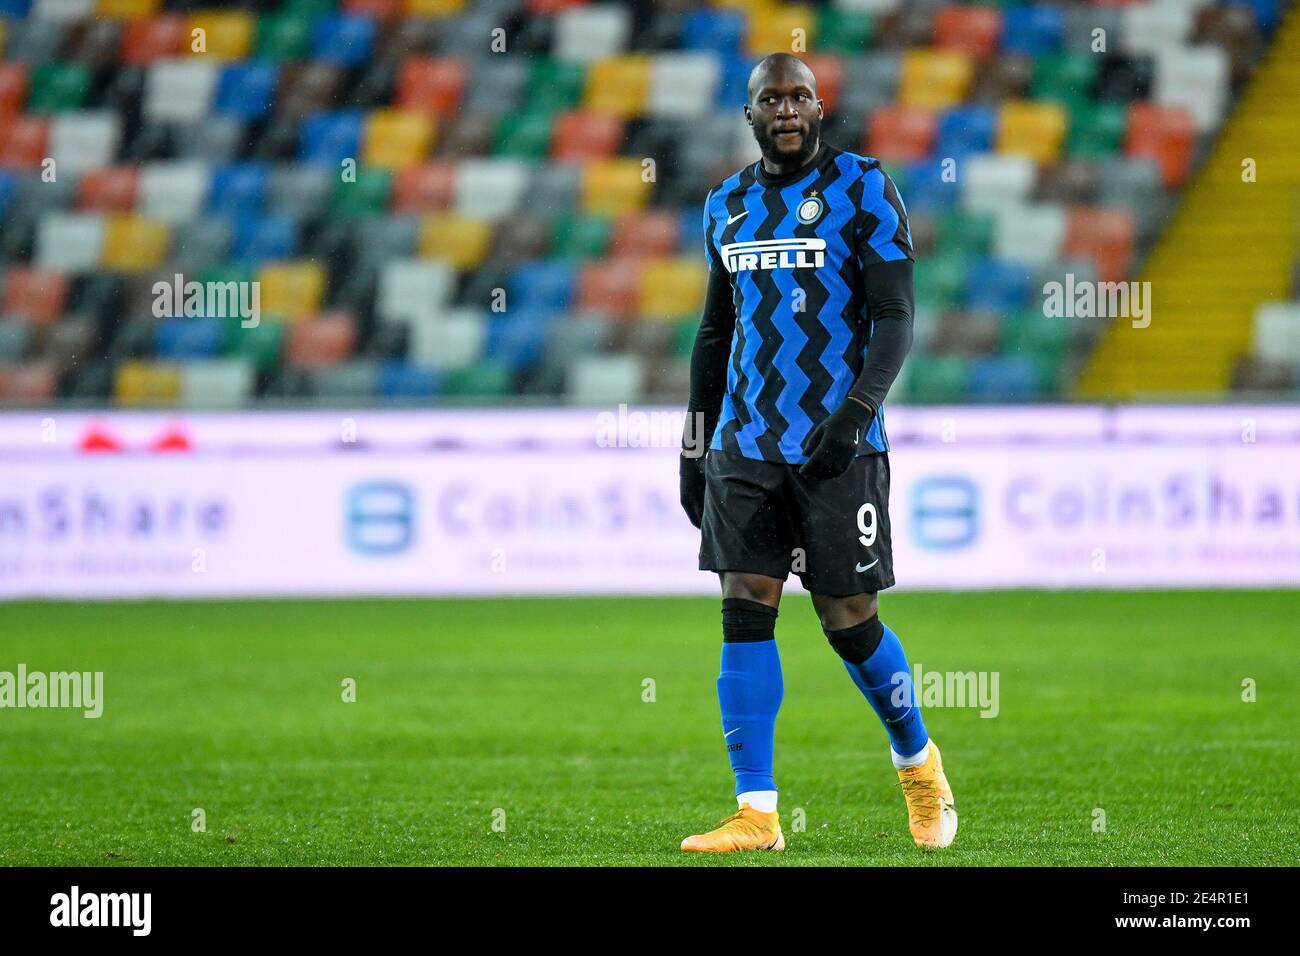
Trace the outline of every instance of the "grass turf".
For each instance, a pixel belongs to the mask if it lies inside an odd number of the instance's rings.
[[[1294,862],[1300,815],[1295,799],[1300,682],[1295,642],[1300,596],[1293,592],[1063,593],[889,594],[882,615],[925,669],[999,672],[1000,713],[986,720],[974,709],[930,708],[926,724],[942,747],[961,816],[957,842],[941,855],[913,847],[882,730],[821,634],[805,597],[790,595],[777,625],[786,683],[775,752],[788,852],[701,857],[676,850],[682,836],[705,829],[735,808],[714,696],[720,634],[716,601],[699,599],[599,600],[295,601],[0,605],[0,670],[103,670],[106,704],[98,721],[67,710],[0,710],[0,864],[279,864],[990,865],[1278,864]],[[357,702],[341,701],[343,678],[356,680]],[[1242,702],[1244,678],[1256,680],[1258,701]],[[206,812],[206,831],[191,829],[195,807]],[[654,680],[654,702],[642,701],[647,677]]]

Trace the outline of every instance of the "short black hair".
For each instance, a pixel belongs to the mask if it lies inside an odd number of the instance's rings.
[[[750,73],[747,85],[747,96],[751,102],[755,93],[758,78],[769,69],[778,66],[797,67],[803,69],[808,75],[810,88],[816,93],[816,78],[808,64],[799,58],[789,53],[783,52],[777,52],[768,55],[758,62]]]

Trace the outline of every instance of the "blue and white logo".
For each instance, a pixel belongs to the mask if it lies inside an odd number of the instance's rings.
[[[799,205],[796,213],[797,217],[801,223],[808,224],[815,222],[821,216],[823,209],[823,204],[820,198],[814,196],[803,199]]]
[[[408,549],[414,541],[415,525],[414,493],[410,487],[402,483],[377,481],[355,485],[348,491],[345,507],[345,536],[348,547],[355,553],[374,556],[398,554]]]

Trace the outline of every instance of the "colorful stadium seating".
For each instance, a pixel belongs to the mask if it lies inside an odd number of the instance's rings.
[[[1033,400],[1064,394],[1090,341],[1038,309],[1040,285],[1069,271],[1111,281],[1127,278],[1150,248],[1284,14],[1279,0],[1054,4],[828,0],[816,3],[571,3],[564,0],[299,0],[277,5],[103,0],[84,3],[0,3],[0,403],[111,402],[129,406],[237,407],[260,400],[499,401],[524,392],[580,402],[680,400],[706,279],[700,210],[706,189],[758,155],[740,110],[754,59],[794,43],[818,74],[829,142],[881,158],[909,206],[917,257],[917,343],[898,391],[912,401]],[[261,322],[252,328],[229,316],[153,316],[151,284],[179,273],[200,281],[260,282]],[[1243,384],[1300,385],[1294,302],[1260,307]],[[505,53],[491,48],[493,26],[504,25]],[[1106,30],[1106,50],[1094,50],[1096,28]]]

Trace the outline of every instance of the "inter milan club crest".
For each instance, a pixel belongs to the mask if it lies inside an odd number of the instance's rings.
[[[813,191],[799,203],[796,214],[798,219],[801,223],[808,224],[815,222],[821,216],[823,209],[823,204],[821,199],[817,197],[817,192]]]

